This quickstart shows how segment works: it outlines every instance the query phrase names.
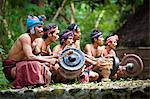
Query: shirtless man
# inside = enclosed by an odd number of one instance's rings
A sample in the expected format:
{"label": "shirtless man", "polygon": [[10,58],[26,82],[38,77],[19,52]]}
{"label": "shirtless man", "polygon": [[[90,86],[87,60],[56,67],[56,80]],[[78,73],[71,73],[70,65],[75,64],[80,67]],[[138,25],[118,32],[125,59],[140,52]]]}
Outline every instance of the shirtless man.
{"label": "shirtless man", "polygon": [[80,38],[81,34],[79,25],[75,24],[70,24],[67,28],[68,30],[73,31],[74,35],[74,39],[72,40],[74,40],[74,44],[75,48],[80,49]]}
{"label": "shirtless man", "polygon": [[50,44],[53,42],[56,42],[58,40],[59,36],[58,34],[59,32],[58,26],[50,24],[47,25],[43,27],[44,32],[44,36],[43,34],[42,38],[39,38],[35,39],[35,40],[32,45],[33,45],[34,51],[33,50],[34,54],[38,55],[47,56],[45,55],[49,56],[53,56],[53,54],[50,48]]}
{"label": "shirtless man", "polygon": [[[58,55],[52,53],[52,50],[50,49],[50,45],[52,42],[56,42],[58,40],[59,36],[58,34],[59,32],[58,26],[57,26],[53,24],[49,24],[43,27],[44,32],[44,36],[43,34],[42,38],[40,38],[34,39],[36,40],[32,43],[33,49],[33,53],[37,55],[43,56],[47,57],[46,56],[53,58],[58,58]],[[57,71],[57,70],[59,66],[60,65],[57,64],[53,65],[48,66],[50,67],[50,71],[53,72]]]}
{"label": "shirtless man", "polygon": [[117,45],[117,41],[119,40],[117,35],[113,35],[106,37],[104,51],[103,49],[102,56],[106,56],[104,57],[109,56],[112,57],[110,56],[116,57],[116,54],[115,49]]}
{"label": "shirtless man", "polygon": [[[99,74],[105,76],[101,73],[100,73],[99,69],[105,68],[102,66],[104,61],[106,60],[101,58],[103,48],[99,46],[103,43],[103,41],[102,32],[98,30],[93,30],[91,33],[91,42],[93,43],[89,44],[86,44],[85,49],[85,53],[91,57],[93,57],[94,60],[100,61],[98,65],[96,67],[95,66],[92,68],[97,68],[99,73]],[[109,79],[107,76],[108,79],[106,80],[110,80]],[[98,66],[98,69],[97,67]]]}
{"label": "shirtless man", "polygon": [[[60,35],[59,40],[60,38],[60,45],[56,45],[53,49],[53,54],[58,55],[60,54],[63,49],[69,47],[73,47],[74,48],[73,44],[73,40],[74,36],[72,31],[66,30]],[[53,82],[64,82],[62,83],[66,82],[66,79],[60,75],[58,71],[57,71],[54,73],[52,74],[54,75],[52,79],[55,81]],[[59,66],[58,69],[56,70],[59,70]]]}
{"label": "shirtless man", "polygon": [[[28,85],[33,84],[31,85],[38,84],[45,84],[41,79],[37,79],[33,78],[36,74],[34,76],[33,72],[31,73],[32,75],[29,75],[30,70],[32,70],[33,69],[28,69],[28,71],[26,71],[28,66],[27,67],[25,66],[24,69],[26,69],[26,70],[22,70],[21,71],[21,67],[23,69],[23,64],[24,65],[28,65],[28,64],[31,66],[32,62],[33,60],[33,64],[32,66],[35,66],[36,64],[40,64],[39,61],[42,62],[47,62],[51,64],[53,64],[58,60],[54,59],[51,59],[47,57],[46,58],[41,56],[35,56],[32,52],[32,44],[35,39],[41,37],[43,34],[43,22],[41,18],[35,16],[29,15],[27,18],[26,22],[27,28],[27,33],[22,34],[15,42],[10,50],[8,54],[8,56],[6,60],[5,59],[3,63],[4,67],[4,70],[3,70],[7,79],[11,82],[13,82],[13,86],[16,88],[21,88],[25,86],[26,85]],[[42,70],[42,68],[44,67],[40,66]],[[28,80],[30,77],[32,78],[29,80]],[[25,83],[20,83],[22,82],[27,82]],[[48,70],[47,73],[49,73]],[[24,61],[27,60],[29,61]],[[37,65],[36,67],[38,67]],[[36,61],[38,62],[35,62]],[[25,76],[22,76],[23,75]],[[27,77],[29,78],[26,78]],[[35,81],[32,81],[33,80]]]}
{"label": "shirtless man", "polygon": [[64,48],[69,47],[74,47],[75,48],[74,44],[73,46],[74,39],[73,41],[74,36],[73,31],[72,31],[67,30],[63,32],[60,36],[60,45],[56,45],[53,49],[53,53],[55,54],[59,54]]}
{"label": "shirtless man", "polygon": [[[105,46],[103,47],[102,56],[103,57],[116,57],[116,52],[115,51],[117,44],[118,39],[119,41],[118,35],[109,35],[111,36],[107,36],[105,39]],[[119,66],[120,70],[116,71],[119,73],[117,73],[113,76],[110,77],[113,79],[117,79],[117,75],[118,77],[120,72],[120,76],[122,72],[121,73],[122,70],[120,69],[123,69],[122,66]]]}

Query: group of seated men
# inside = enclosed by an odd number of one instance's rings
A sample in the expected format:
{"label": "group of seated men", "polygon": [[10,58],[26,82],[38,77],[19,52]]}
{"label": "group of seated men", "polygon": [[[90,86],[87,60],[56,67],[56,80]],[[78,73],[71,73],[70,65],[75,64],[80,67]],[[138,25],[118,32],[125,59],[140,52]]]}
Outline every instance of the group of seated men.
{"label": "group of seated men", "polygon": [[[8,56],[3,62],[4,69],[3,69],[5,76],[11,83],[15,88],[21,88],[25,86],[34,85],[47,85],[52,82],[64,82],[68,79],[63,78],[59,73],[58,71],[60,66],[59,67],[58,61],[59,63],[59,55],[63,49],[67,47],[71,47],[76,48],[80,50],[80,37],[81,35],[79,25],[75,24],[71,24],[63,31],[65,32],[60,33],[57,25],[50,24],[43,26],[43,21],[46,19],[45,16],[35,16],[29,15],[27,18],[26,23],[27,29],[26,33],[20,35],[13,45],[8,54]],[[100,79],[103,81],[110,81],[109,76],[110,73],[103,71],[104,62],[107,58],[105,57],[116,56],[115,52],[114,50],[117,44],[118,37],[115,35],[107,37],[104,43],[105,44],[104,46],[100,46],[103,42],[102,32],[96,29],[94,29],[91,33],[90,37],[91,41],[91,44],[86,44],[85,47],[84,51],[85,59],[85,67],[83,73],[82,72],[79,78],[79,80],[83,83],[87,83],[90,81],[98,81],[96,80]],[[56,42],[59,38],[60,42],[60,45],[57,45],[51,50],[50,46],[52,42]],[[112,66],[112,62],[111,59],[108,63],[109,66]],[[97,58],[101,58],[98,61]],[[88,72],[88,74],[84,74]]]}

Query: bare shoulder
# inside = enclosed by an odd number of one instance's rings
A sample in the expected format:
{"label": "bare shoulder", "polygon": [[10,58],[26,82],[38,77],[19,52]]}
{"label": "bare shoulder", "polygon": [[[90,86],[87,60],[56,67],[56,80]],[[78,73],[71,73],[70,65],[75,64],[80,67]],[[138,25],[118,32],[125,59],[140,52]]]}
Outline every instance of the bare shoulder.
{"label": "bare shoulder", "polygon": [[34,41],[34,43],[38,44],[42,44],[43,40],[44,42],[43,38],[36,38]]}
{"label": "bare shoulder", "polygon": [[36,37],[35,42],[42,42],[44,40],[41,38],[37,38]]}
{"label": "bare shoulder", "polygon": [[61,46],[62,45],[56,45],[53,49],[53,51],[60,50]]}
{"label": "bare shoulder", "polygon": [[53,53],[56,54],[58,54],[61,50],[61,45],[56,45],[53,49]]}
{"label": "bare shoulder", "polygon": [[85,48],[90,48],[91,46],[91,44],[87,44],[86,43]]}
{"label": "bare shoulder", "polygon": [[22,42],[31,42],[31,36],[30,38],[29,34],[25,33],[21,35],[18,39]]}
{"label": "bare shoulder", "polygon": [[105,48],[105,46],[100,46],[97,48],[101,51],[103,51]]}
{"label": "bare shoulder", "polygon": [[90,52],[91,46],[91,44],[86,44],[84,50],[85,53]]}

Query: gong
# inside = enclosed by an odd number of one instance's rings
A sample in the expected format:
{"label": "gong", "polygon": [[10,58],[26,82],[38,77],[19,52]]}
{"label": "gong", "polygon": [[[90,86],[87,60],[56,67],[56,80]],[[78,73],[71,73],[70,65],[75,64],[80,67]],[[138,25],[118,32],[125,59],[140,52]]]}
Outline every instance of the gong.
{"label": "gong", "polygon": [[85,60],[83,52],[75,48],[66,48],[60,53],[59,58],[59,63],[60,67],[59,72],[61,75],[62,76],[67,79],[73,79],[77,77],[82,73],[85,61]]}
{"label": "gong", "polygon": [[140,57],[134,54],[128,54],[124,56],[121,62],[121,66],[126,66],[126,70],[123,70],[123,72],[126,76],[131,77],[135,77],[140,74],[143,70],[143,62]]}
{"label": "gong", "polygon": [[113,59],[113,68],[112,66],[110,77],[114,76],[118,69],[120,64],[120,61],[118,57],[112,57]]}

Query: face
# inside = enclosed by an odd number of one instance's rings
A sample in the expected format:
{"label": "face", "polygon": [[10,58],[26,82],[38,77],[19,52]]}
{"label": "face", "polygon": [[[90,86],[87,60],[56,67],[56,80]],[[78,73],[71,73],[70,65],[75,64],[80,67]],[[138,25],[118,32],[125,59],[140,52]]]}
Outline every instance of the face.
{"label": "face", "polygon": [[102,36],[100,36],[94,41],[99,45],[103,44],[103,40],[104,40]]}
{"label": "face", "polygon": [[72,45],[74,41],[72,36],[69,36],[67,40],[65,42],[66,45]]}
{"label": "face", "polygon": [[57,26],[55,32],[51,33],[53,34],[49,33],[48,37],[49,35],[49,39],[50,37],[53,42],[54,42],[58,40],[59,38],[59,34],[58,36],[59,32],[58,28]]}
{"label": "face", "polygon": [[75,30],[74,36],[74,40],[79,40],[80,38],[81,33],[79,28],[78,27],[76,32]]}
{"label": "face", "polygon": [[111,40],[111,42],[109,42],[109,44],[110,48],[115,49],[117,45],[117,41],[115,40]]}
{"label": "face", "polygon": [[44,34],[43,29],[43,25],[37,25],[39,26],[35,26],[34,30],[35,28],[35,34],[39,37],[40,37]]}

